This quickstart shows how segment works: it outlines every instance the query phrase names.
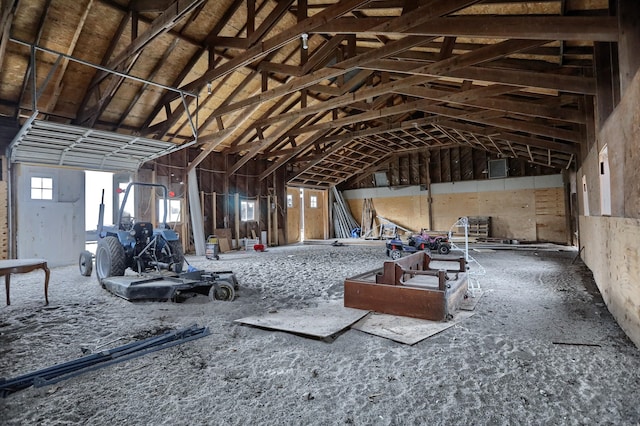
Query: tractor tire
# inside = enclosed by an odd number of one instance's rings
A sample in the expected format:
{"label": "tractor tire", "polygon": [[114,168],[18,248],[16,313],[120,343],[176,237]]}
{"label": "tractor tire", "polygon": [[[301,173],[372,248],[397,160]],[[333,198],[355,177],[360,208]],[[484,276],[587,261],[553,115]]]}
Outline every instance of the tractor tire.
{"label": "tractor tire", "polygon": [[171,251],[173,257],[171,262],[172,264],[171,268],[173,272],[177,273],[181,273],[183,269],[184,259],[184,255],[181,243],[177,241],[169,241],[168,244]]}
{"label": "tractor tire", "polygon": [[91,276],[93,267],[93,256],[91,252],[85,250],[80,253],[79,260],[79,268],[81,275],[86,277]]}
{"label": "tractor tire", "polygon": [[449,253],[450,251],[450,247],[446,244],[440,244],[438,248],[438,253],[441,254],[445,255]]}
{"label": "tractor tire", "polygon": [[394,249],[390,251],[390,255],[391,259],[396,260],[400,259],[402,257],[402,253],[401,251],[397,249]]}
{"label": "tractor tire", "polygon": [[95,260],[96,275],[100,284],[104,287],[103,282],[104,279],[112,276],[123,276],[126,269],[126,261],[124,249],[117,237],[112,236],[108,236],[98,241],[96,255],[96,262]]}

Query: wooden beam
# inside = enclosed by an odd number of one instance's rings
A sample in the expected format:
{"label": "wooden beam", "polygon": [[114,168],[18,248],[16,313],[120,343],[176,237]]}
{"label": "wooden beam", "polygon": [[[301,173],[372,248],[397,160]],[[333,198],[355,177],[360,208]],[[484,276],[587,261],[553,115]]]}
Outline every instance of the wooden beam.
{"label": "wooden beam", "polygon": [[174,26],[186,15],[191,12],[205,0],[178,0],[165,9],[159,17],[154,20],[146,31],[138,37],[128,46],[114,58],[110,60],[107,67],[115,69],[124,61],[139,52],[156,37],[168,31]]}
{"label": "wooden beam", "polygon": [[2,69],[3,61],[5,57],[6,48],[8,44],[11,32],[11,29],[16,9],[19,1],[17,0],[5,0],[2,4],[0,11],[0,69]]}
{"label": "wooden beam", "polygon": [[[185,16],[199,6],[205,0],[193,0],[185,1],[179,0],[170,5],[159,17],[154,20],[146,31],[137,37],[122,51],[115,57],[109,60],[105,67],[112,69],[128,72],[131,68],[139,56],[143,48],[151,42],[156,37],[168,31],[180,21]],[[99,117],[115,94],[117,90],[124,81],[124,77],[113,77],[106,91],[107,95],[99,98],[95,106],[88,111],[84,107],[78,117],[77,122],[91,127]],[[109,74],[101,72],[96,75],[93,82],[96,86],[102,79]]]}
{"label": "wooden beam", "polygon": [[171,5],[173,0],[133,0],[130,5],[131,9],[137,12],[161,12]]}
{"label": "wooden beam", "polygon": [[394,37],[410,35],[420,36],[494,38],[503,39],[562,40],[571,41],[601,41],[618,42],[618,18],[605,16],[596,17],[588,16],[530,16],[459,16],[433,19],[426,23],[399,31],[382,29],[380,23],[382,18],[359,19],[355,18],[343,18],[335,19],[311,31],[326,34],[357,34],[361,36],[371,36],[384,35],[390,37]]}
{"label": "wooden beam", "polygon": [[350,58],[338,63],[331,67],[324,68],[301,77],[292,80],[278,87],[224,107],[218,109],[213,113],[217,116],[227,114],[254,104],[260,103],[280,97],[289,93],[301,90],[319,82],[330,78],[334,78],[347,72],[357,68],[360,64],[379,59],[392,54],[396,52],[405,50],[428,41],[423,38],[405,37],[405,38],[391,42],[385,46],[378,49],[372,50],[365,54]]}
{"label": "wooden beam", "polygon": [[258,65],[258,71],[265,71],[273,73],[278,73],[291,76],[300,76],[304,74],[303,67],[267,61],[261,61]]}
{"label": "wooden beam", "polygon": [[419,109],[430,114],[473,122],[490,126],[509,130],[522,132],[578,143],[583,142],[583,138],[580,132],[558,128],[547,125],[530,122],[522,120],[515,120],[507,118],[486,118],[486,116],[469,114],[465,111],[441,106],[429,105],[422,105]]}
{"label": "wooden beam", "polygon": [[436,123],[442,127],[459,130],[470,133],[475,137],[480,136],[497,138],[524,145],[530,145],[546,149],[550,149],[558,152],[571,153],[576,153],[576,144],[558,142],[533,136],[525,136],[502,129],[486,126],[480,126],[475,124],[460,122],[448,119],[440,119]]}
{"label": "wooden beam", "polygon": [[269,32],[288,10],[290,6],[294,0],[278,0],[278,4],[261,23],[259,27],[251,34],[248,33],[248,40],[249,46],[252,46],[259,41],[263,36]]}
{"label": "wooden beam", "polygon": [[370,0],[344,0],[325,9],[309,18],[270,38],[257,45],[250,48],[245,52],[239,55],[217,68],[207,71],[199,78],[183,86],[181,89],[185,91],[196,91],[209,81],[212,81],[260,59],[295,39],[303,32],[309,33],[314,29],[321,25],[328,20],[332,20],[352,10],[367,4]]}
{"label": "wooden beam", "polygon": [[[501,93],[511,93],[520,89],[511,86],[497,85],[492,85],[475,89],[470,91],[450,92],[418,86],[400,89],[396,93],[444,102],[500,111],[507,113],[514,113],[528,116],[559,120],[580,124],[585,124],[585,116],[577,109],[564,108],[552,105],[556,102],[533,102],[519,101],[502,98],[491,97]],[[477,96],[470,96],[471,92]]]}
{"label": "wooden beam", "polygon": [[[56,77],[53,81],[52,86],[52,92],[44,110],[47,112],[53,112],[64,87],[62,81],[66,72],[69,63],[69,59],[63,58],[56,73]],[[84,26],[89,13],[92,7],[94,0],[88,0],[88,1],[84,8],[84,11],[79,21],[75,31],[69,43],[66,54],[70,56],[72,55]]]}
{"label": "wooden beam", "polygon": [[[537,72],[522,70],[498,68],[486,66],[469,66],[462,69],[451,70],[447,76],[460,79],[512,85],[524,88],[540,88],[578,94],[595,95],[595,80],[591,77],[574,76],[561,74]],[[412,75],[435,76],[426,69],[417,68],[421,62],[410,62],[390,60],[381,60],[362,65],[363,69],[380,70],[403,73]]]}
{"label": "wooden beam", "polygon": [[287,133],[290,135],[297,135],[327,129],[336,129],[351,124],[374,120],[411,111],[419,110],[424,105],[432,102],[429,101],[420,100],[416,101],[410,102],[391,107],[379,109],[363,113],[348,116],[312,126],[306,126],[300,129],[293,131]]}
{"label": "wooden beam", "polygon": [[[518,51],[541,43],[537,41],[516,41],[508,40],[504,42],[480,48],[475,51],[421,67],[416,70],[431,74],[431,69],[436,70],[432,73],[438,73],[448,69],[448,73],[454,68],[458,66],[465,67],[472,65],[476,62],[482,62],[487,61],[496,56],[504,54],[509,48]],[[342,106],[348,105],[352,102],[364,100],[370,97],[377,96],[403,88],[425,83],[428,79],[420,75],[415,75],[401,80],[379,85],[374,88],[361,90],[356,93],[350,94],[324,102],[320,105],[309,107],[305,110],[294,113],[282,115],[269,120],[270,124],[271,123],[290,118],[296,114],[300,116]],[[250,104],[257,101],[248,99],[244,102]],[[388,44],[393,44],[398,42],[391,42]]]}

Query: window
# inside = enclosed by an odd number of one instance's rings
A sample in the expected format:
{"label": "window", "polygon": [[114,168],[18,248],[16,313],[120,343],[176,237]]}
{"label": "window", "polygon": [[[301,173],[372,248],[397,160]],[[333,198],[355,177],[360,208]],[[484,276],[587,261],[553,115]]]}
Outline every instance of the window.
{"label": "window", "polygon": [[[167,203],[168,209],[166,221],[169,222],[181,222],[181,199],[169,199]],[[158,211],[159,215],[159,220],[162,221],[164,214],[164,200],[160,198]]]}
{"label": "window", "polygon": [[250,200],[245,201],[241,201],[241,221],[245,222],[248,221],[255,221],[256,201]]}
{"label": "window", "polygon": [[311,195],[310,198],[310,208],[317,208],[317,196]]}
{"label": "window", "polygon": [[385,172],[378,172],[374,173],[375,186],[378,187],[385,187],[389,186],[389,182],[388,180],[387,173]]}
{"label": "window", "polygon": [[37,177],[31,177],[31,199],[36,200],[53,200],[53,178]]}
{"label": "window", "polygon": [[287,206],[288,208],[292,208],[294,207],[293,202],[293,195],[289,194],[287,196]]}
{"label": "window", "polygon": [[488,162],[489,170],[489,179],[498,178],[504,178],[508,177],[508,171],[507,166],[506,159],[501,159],[497,160],[491,160]]}
{"label": "window", "polygon": [[589,196],[586,177],[585,175],[582,176],[583,196],[583,202],[584,216],[590,216],[589,201]]}

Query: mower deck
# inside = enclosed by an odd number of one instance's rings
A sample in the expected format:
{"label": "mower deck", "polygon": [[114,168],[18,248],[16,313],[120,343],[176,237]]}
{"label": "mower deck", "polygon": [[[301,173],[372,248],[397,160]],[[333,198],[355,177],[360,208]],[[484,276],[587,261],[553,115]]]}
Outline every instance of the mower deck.
{"label": "mower deck", "polygon": [[105,289],[118,296],[130,301],[179,301],[180,295],[186,293],[196,293],[208,296],[212,301],[216,296],[216,292],[221,286],[228,290],[222,300],[233,300],[233,290],[238,286],[235,276],[232,271],[212,272],[197,270],[174,275],[152,274],[145,274],[141,276],[116,276],[103,279],[102,283]]}

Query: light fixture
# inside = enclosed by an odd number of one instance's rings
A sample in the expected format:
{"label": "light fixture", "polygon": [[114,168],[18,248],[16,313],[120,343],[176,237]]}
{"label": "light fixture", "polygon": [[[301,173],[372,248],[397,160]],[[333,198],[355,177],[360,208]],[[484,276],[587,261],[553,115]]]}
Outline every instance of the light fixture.
{"label": "light fixture", "polygon": [[210,94],[212,93],[212,84],[211,82],[207,82],[207,93]]}
{"label": "light fixture", "polygon": [[308,48],[308,39],[309,35],[307,33],[303,33],[301,34],[302,44],[302,48],[305,50],[309,49]]}

